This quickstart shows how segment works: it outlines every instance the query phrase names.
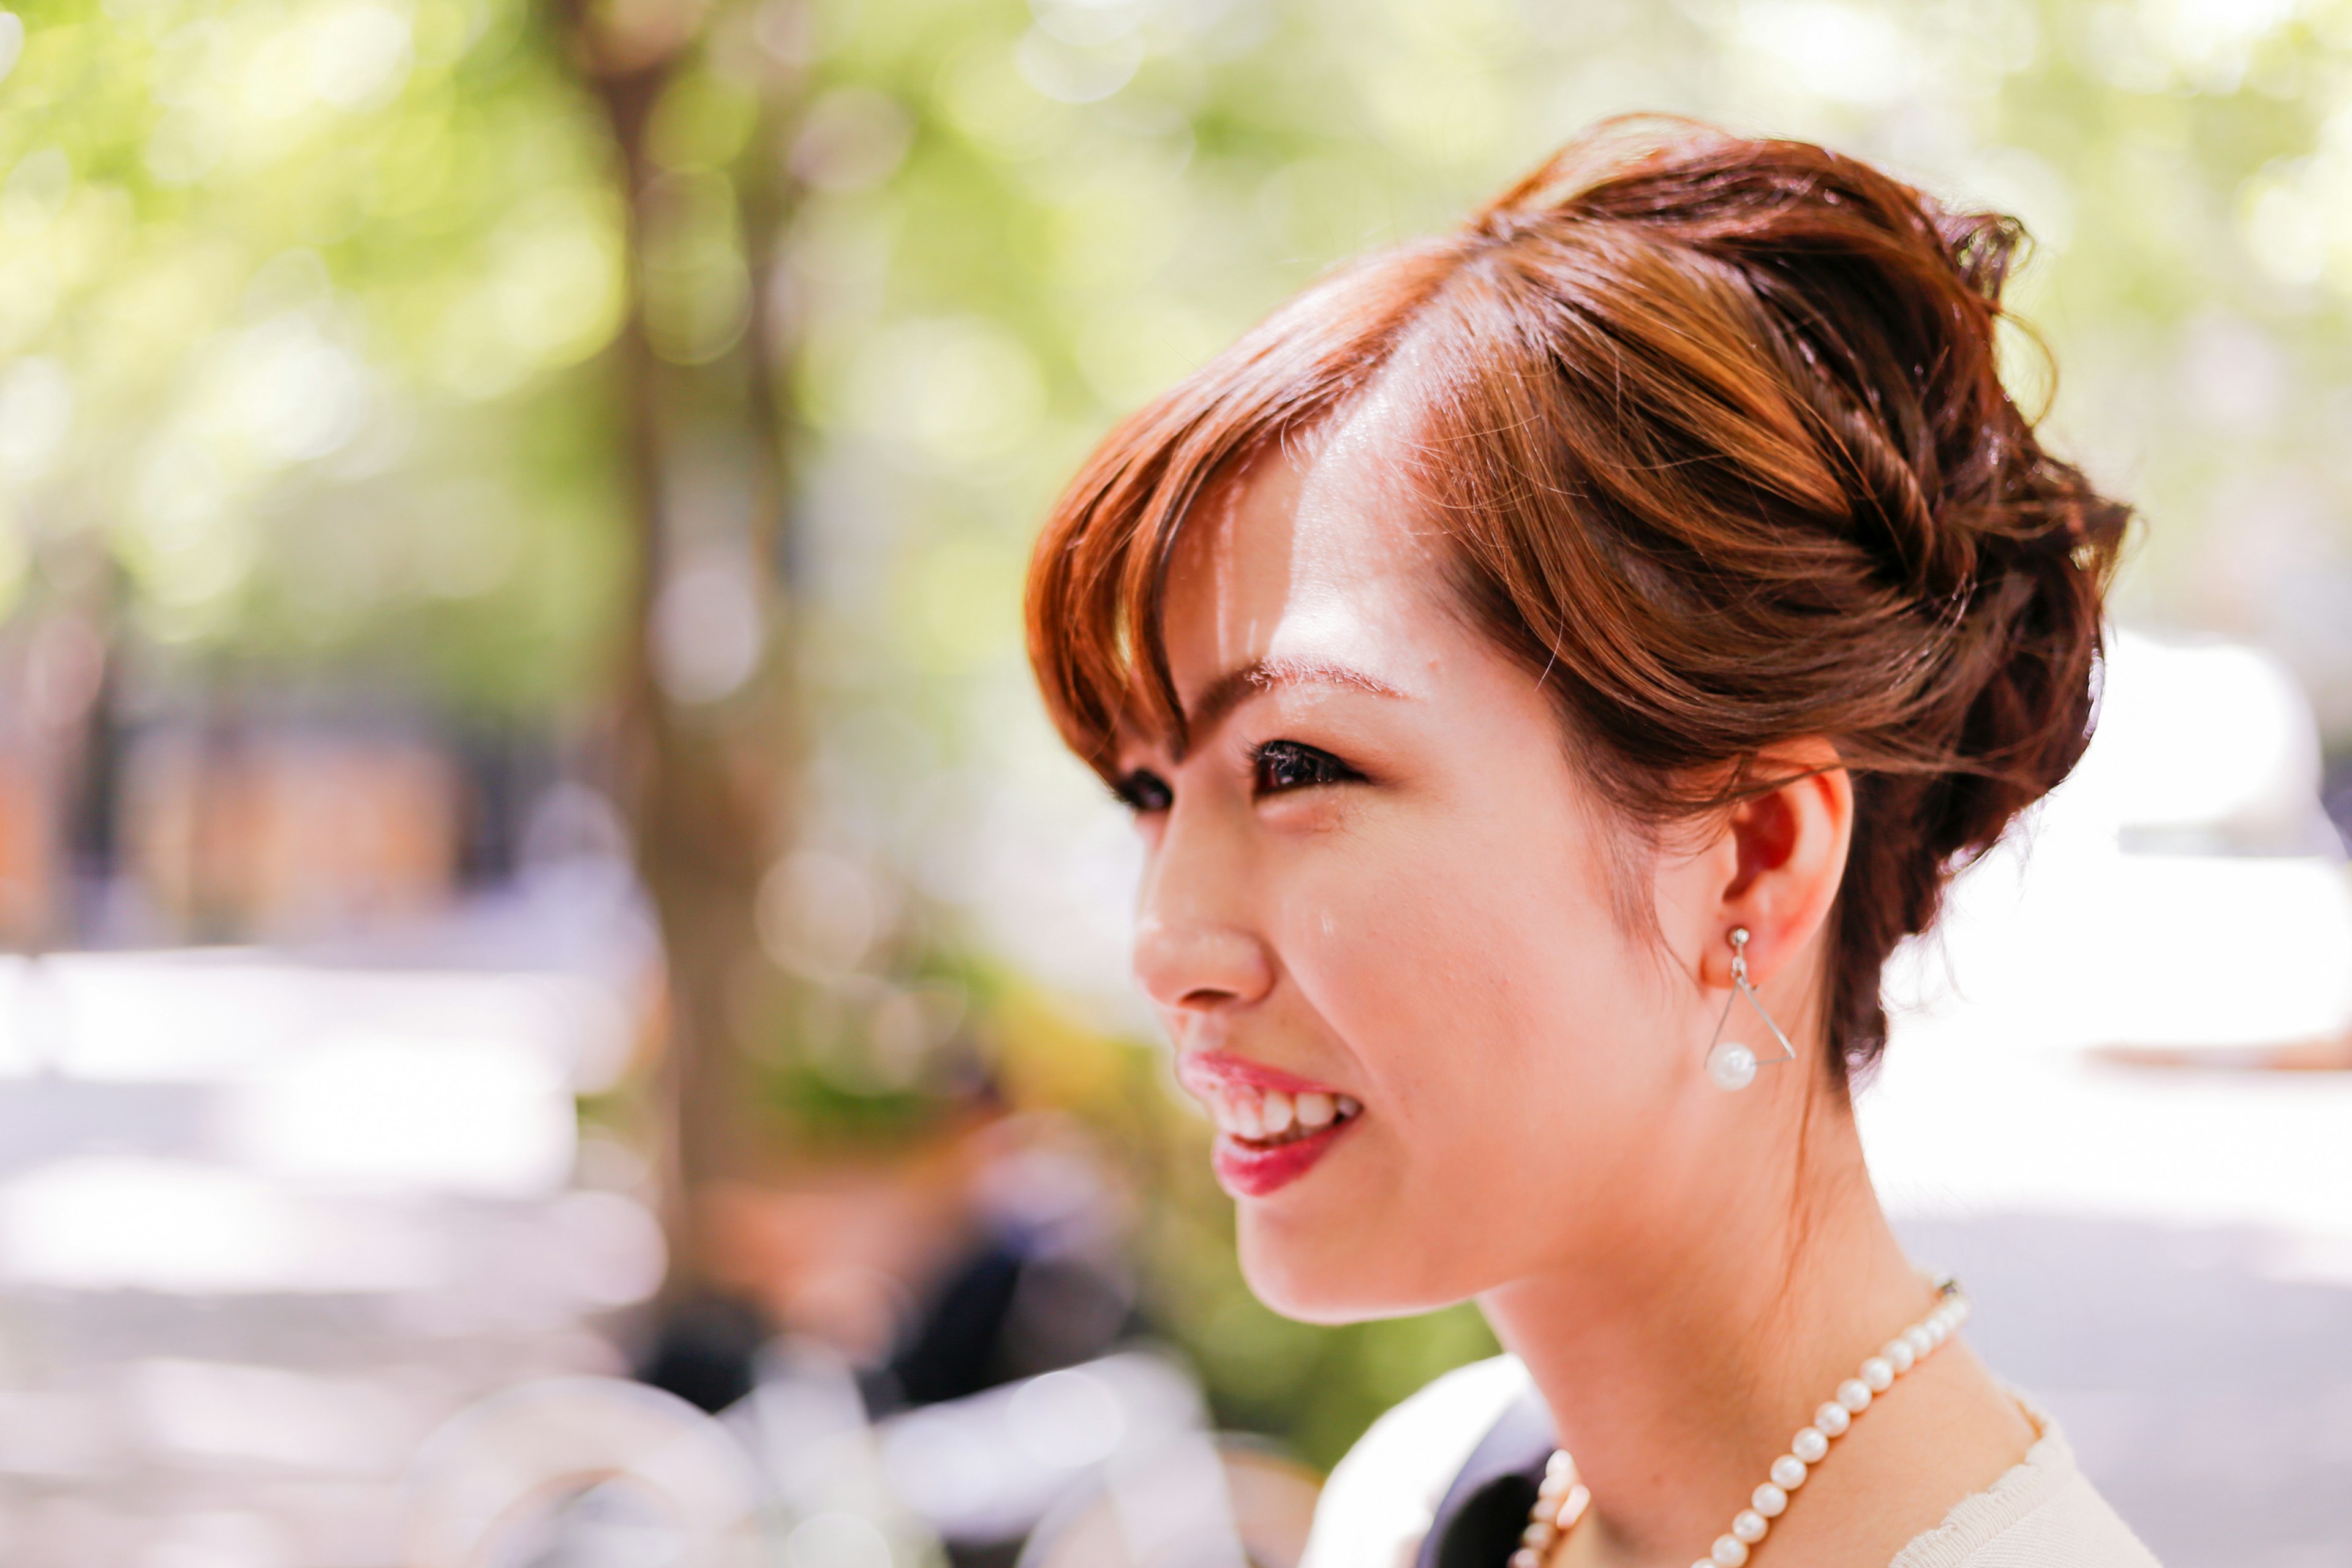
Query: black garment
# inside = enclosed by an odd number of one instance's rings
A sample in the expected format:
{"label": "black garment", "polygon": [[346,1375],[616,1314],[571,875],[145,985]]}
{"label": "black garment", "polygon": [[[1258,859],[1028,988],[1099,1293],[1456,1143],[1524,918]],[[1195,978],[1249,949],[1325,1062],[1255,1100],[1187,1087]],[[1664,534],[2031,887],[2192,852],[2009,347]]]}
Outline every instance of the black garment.
{"label": "black garment", "polygon": [[702,1294],[677,1305],[661,1318],[635,1374],[638,1380],[684,1398],[714,1415],[750,1394],[754,1386],[754,1357],[773,1331],[761,1312],[748,1300]]}
{"label": "black garment", "polygon": [[901,1409],[957,1399],[1100,1356],[1147,1327],[1137,1314],[1131,1290],[1107,1268],[1037,1237],[1005,1228],[992,1233],[948,1271],[885,1365],[870,1371],[860,1379],[869,1413],[877,1418]]}
{"label": "black garment", "polygon": [[1544,1469],[1557,1442],[1549,1414],[1531,1389],[1508,1406],[1475,1447],[1443,1499],[1415,1561],[1415,1568],[1505,1568],[1528,1525]]}

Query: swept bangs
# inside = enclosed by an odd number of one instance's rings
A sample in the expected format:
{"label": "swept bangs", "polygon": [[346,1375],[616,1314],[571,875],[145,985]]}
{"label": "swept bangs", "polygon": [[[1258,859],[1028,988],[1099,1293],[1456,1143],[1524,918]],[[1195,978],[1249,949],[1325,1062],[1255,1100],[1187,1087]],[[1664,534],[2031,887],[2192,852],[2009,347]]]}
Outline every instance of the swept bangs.
{"label": "swept bangs", "polygon": [[1170,563],[1185,520],[1211,491],[1270,446],[1320,426],[1370,384],[1420,311],[1453,274],[1463,255],[1458,242],[1430,242],[1385,252],[1339,270],[1293,299],[1239,341],[1123,422],[1098,446],[1049,514],[1032,556],[1026,592],[1026,647],[1051,716],[1066,744],[1108,780],[1123,733],[1184,738],[1185,719],[1165,647],[1161,624]]}

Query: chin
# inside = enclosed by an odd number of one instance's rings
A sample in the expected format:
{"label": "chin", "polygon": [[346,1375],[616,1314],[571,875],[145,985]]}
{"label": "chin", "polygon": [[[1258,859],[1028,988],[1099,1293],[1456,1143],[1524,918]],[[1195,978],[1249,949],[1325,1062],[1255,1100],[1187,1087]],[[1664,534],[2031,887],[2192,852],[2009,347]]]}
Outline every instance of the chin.
{"label": "chin", "polygon": [[1323,1228],[1306,1233],[1276,1221],[1244,1202],[1237,1221],[1239,1262],[1245,1282],[1262,1303],[1283,1317],[1314,1325],[1340,1325],[1415,1314],[1448,1307],[1475,1293],[1430,1289],[1428,1282],[1398,1279],[1393,1268],[1401,1257],[1411,1257],[1413,1249],[1360,1237],[1343,1237]]}

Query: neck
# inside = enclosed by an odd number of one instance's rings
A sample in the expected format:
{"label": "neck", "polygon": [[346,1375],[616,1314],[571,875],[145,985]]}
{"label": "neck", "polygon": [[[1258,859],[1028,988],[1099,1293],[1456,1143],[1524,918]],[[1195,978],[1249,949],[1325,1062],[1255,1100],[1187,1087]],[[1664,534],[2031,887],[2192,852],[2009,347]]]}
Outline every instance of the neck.
{"label": "neck", "polygon": [[[1631,1236],[1611,1249],[1609,1269],[1566,1266],[1516,1280],[1480,1298],[1501,1340],[1526,1363],[1594,1500],[1575,1554],[1583,1563],[1683,1564],[1722,1531],[1801,1426],[1863,1358],[1927,1310],[1931,1293],[1905,1258],[1869,1184],[1852,1117],[1842,1095],[1820,1082],[1789,1087],[1816,1102],[1746,1123],[1758,1150],[1728,1150],[1705,1163],[1712,1190],[1678,1192],[1643,1206]],[[1802,1149],[1801,1159],[1771,1161],[1769,1150],[1776,1147]]]}

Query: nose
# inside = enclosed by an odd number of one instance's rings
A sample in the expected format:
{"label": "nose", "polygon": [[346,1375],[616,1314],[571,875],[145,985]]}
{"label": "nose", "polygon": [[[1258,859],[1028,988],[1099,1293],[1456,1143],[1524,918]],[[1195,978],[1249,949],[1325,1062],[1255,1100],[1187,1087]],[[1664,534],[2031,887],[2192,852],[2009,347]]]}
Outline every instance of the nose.
{"label": "nose", "polygon": [[1232,847],[1222,843],[1214,823],[1188,816],[1181,804],[1174,810],[1147,868],[1139,906],[1133,952],[1133,970],[1146,994],[1161,1008],[1205,1013],[1262,1000],[1274,984],[1274,964],[1268,948],[1248,917],[1248,870]]}

